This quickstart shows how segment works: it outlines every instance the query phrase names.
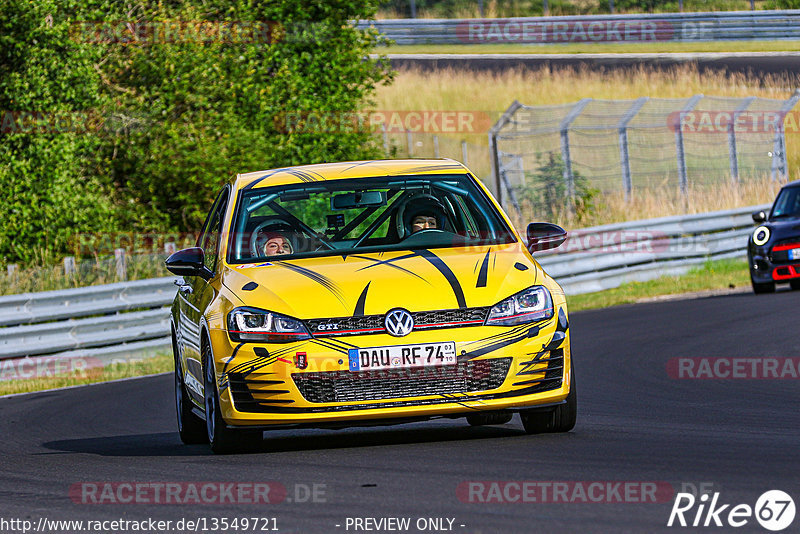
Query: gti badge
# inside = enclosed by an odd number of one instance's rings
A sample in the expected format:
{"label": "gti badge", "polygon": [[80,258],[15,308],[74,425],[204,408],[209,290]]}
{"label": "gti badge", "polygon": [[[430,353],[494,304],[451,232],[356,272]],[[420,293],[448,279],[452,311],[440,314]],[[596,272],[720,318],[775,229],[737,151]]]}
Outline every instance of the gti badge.
{"label": "gti badge", "polygon": [[388,312],[384,320],[384,327],[389,334],[396,337],[402,337],[407,335],[414,329],[414,320],[409,312],[401,308],[397,308]]}
{"label": "gti badge", "polygon": [[318,331],[332,331],[339,330],[339,323],[336,323],[331,322],[327,323],[320,323],[317,328]]}

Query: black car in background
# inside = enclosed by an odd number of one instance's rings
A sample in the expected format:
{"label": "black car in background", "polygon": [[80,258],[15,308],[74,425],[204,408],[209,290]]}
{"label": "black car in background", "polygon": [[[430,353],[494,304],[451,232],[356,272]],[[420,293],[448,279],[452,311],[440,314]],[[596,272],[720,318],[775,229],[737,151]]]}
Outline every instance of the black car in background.
{"label": "black car in background", "polygon": [[760,211],[753,214],[753,220],[760,224],[749,238],[748,247],[748,255],[750,274],[753,289],[755,293],[765,293],[774,292],[776,283],[789,283],[794,291],[800,289],[800,181],[795,181],[784,186],[778,194],[769,214]]}

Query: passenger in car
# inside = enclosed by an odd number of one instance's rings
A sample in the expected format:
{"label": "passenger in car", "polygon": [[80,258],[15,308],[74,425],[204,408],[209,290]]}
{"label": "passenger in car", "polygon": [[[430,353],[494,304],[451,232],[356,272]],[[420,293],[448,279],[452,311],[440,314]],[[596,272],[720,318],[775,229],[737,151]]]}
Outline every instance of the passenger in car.
{"label": "passenger in car", "polygon": [[263,248],[264,255],[268,256],[279,255],[292,254],[294,249],[291,241],[287,236],[279,232],[269,232],[265,234],[266,241]]}

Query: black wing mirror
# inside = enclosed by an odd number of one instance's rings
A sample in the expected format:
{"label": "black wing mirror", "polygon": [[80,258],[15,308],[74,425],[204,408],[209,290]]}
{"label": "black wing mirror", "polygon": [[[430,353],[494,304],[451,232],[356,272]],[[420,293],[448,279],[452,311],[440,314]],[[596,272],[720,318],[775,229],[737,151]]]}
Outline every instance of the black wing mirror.
{"label": "black wing mirror", "polygon": [[767,216],[764,210],[752,213],[752,218],[755,223],[761,223],[767,220]]}
{"label": "black wing mirror", "polygon": [[206,280],[210,279],[213,273],[204,265],[204,253],[201,247],[192,247],[175,252],[168,257],[165,262],[167,269],[174,274],[181,276],[200,276]]}
{"label": "black wing mirror", "polygon": [[527,228],[528,250],[532,253],[539,251],[556,248],[562,244],[567,238],[567,232],[559,226],[551,223],[543,223],[530,223]]}

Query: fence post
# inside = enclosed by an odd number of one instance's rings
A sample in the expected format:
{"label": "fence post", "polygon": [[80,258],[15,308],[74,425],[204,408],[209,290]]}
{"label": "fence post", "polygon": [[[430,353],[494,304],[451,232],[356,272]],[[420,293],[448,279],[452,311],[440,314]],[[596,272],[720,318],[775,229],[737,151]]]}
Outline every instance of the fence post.
{"label": "fence post", "polygon": [[584,98],[575,104],[560,123],[560,135],[561,155],[564,166],[563,176],[567,189],[567,194],[568,198],[574,198],[574,183],[569,142],[569,129],[572,123],[584,109],[592,100],[591,98]]}
{"label": "fence post", "polygon": [[489,141],[489,146],[492,168],[492,176],[495,187],[495,192],[498,203],[502,204],[502,189],[499,157],[497,143],[497,138],[499,131],[509,123],[513,115],[519,108],[524,107],[516,99],[493,126],[488,133]]}
{"label": "fence post", "polygon": [[679,187],[681,192],[684,196],[688,196],[688,183],[685,154],[683,132],[683,120],[684,114],[692,111],[699,101],[704,97],[701,93],[690,98],[679,114],[677,118],[673,123],[673,127],[675,132],[677,163],[679,182]]}
{"label": "fence post", "polygon": [[67,256],[63,258],[64,272],[65,276],[74,276],[76,272],[76,267],[75,258],[72,256]]}
{"label": "fence post", "polygon": [[409,158],[412,157],[413,153],[413,149],[412,134],[410,130],[406,130],[407,142],[407,153]]}
{"label": "fence post", "polygon": [[797,89],[789,99],[782,106],[779,118],[780,124],[776,124],[773,146],[771,172],[771,180],[775,181],[779,171],[781,176],[780,180],[784,181],[788,179],[788,166],[786,154],[785,131],[783,124],[783,118],[787,115],[800,99],[800,89]]}
{"label": "fence post", "polygon": [[435,158],[439,158],[439,140],[438,135],[433,135],[434,152],[434,156]]}
{"label": "fence post", "polygon": [[[500,172],[502,178],[503,184],[508,192],[509,199],[517,212],[521,217],[521,209],[513,188],[508,180],[507,171],[507,166],[503,165]],[[512,162],[510,166],[517,162],[521,172],[523,169],[521,156],[512,156]]]}
{"label": "fence post", "polygon": [[7,278],[11,284],[16,284],[18,275],[18,264],[8,264],[7,269]]}
{"label": "fence post", "polygon": [[468,164],[468,155],[467,142],[464,140],[461,141],[462,155],[462,162],[466,167]]}
{"label": "fence post", "polygon": [[116,271],[117,278],[120,280],[127,280],[127,269],[126,252],[124,248],[117,248],[114,252],[115,255]]}
{"label": "fence post", "polygon": [[755,97],[747,97],[734,112],[728,127],[728,137],[729,155],[731,179],[735,185],[739,180],[738,159],[738,155],[736,143],[735,126],[738,116],[747,109]]}
{"label": "fence post", "polygon": [[388,134],[387,130],[386,125],[383,121],[381,124],[381,128],[383,140],[383,145],[385,153],[388,154],[389,152],[389,143]]}
{"label": "fence post", "polygon": [[641,97],[635,101],[618,123],[619,143],[621,166],[624,192],[626,201],[630,200],[630,196],[632,191],[632,182],[629,157],[627,127],[628,124],[649,99],[649,97]]}

